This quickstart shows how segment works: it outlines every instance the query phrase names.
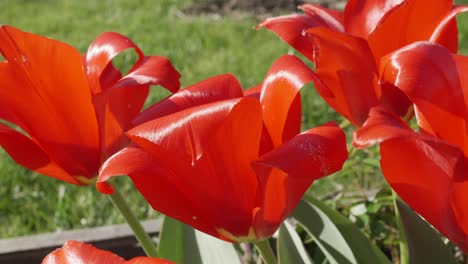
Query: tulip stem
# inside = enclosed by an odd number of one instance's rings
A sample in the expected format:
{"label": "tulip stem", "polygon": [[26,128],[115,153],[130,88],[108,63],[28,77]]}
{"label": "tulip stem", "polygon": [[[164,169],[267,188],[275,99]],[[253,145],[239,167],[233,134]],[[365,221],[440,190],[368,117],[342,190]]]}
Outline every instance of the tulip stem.
{"label": "tulip stem", "polygon": [[254,243],[261,256],[264,261],[265,264],[276,264],[277,262],[276,257],[269,243],[269,240],[267,239],[262,241],[256,242]]}
{"label": "tulip stem", "polygon": [[408,242],[407,241],[406,234],[404,228],[403,223],[400,217],[399,211],[397,206],[397,202],[398,196],[395,191],[392,190],[393,203],[395,212],[395,219],[399,234],[399,238],[400,258],[400,263],[403,264],[408,264],[409,262]]}
{"label": "tulip stem", "polygon": [[135,215],[131,210],[121,193],[115,190],[115,192],[109,196],[111,200],[114,205],[120,212],[133,232],[135,237],[140,244],[144,251],[147,256],[153,257],[157,257],[158,254],[155,245],[150,237],[145,231],[141,224]]}

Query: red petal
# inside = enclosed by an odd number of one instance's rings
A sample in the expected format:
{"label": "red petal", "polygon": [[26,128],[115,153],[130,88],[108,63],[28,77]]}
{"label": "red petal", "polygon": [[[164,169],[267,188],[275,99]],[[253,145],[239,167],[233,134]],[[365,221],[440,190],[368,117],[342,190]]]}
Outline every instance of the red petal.
{"label": "red petal", "polygon": [[468,6],[457,6],[450,11],[443,19],[438,25],[436,29],[433,32],[429,41],[434,42],[440,44],[449,49],[452,53],[457,53],[458,49],[458,30],[455,17],[457,15],[468,11]]}
{"label": "red petal", "polygon": [[[145,102],[149,92],[149,85],[161,85],[174,92],[178,90],[180,85],[179,81],[180,75],[174,68],[168,59],[164,57],[154,56],[144,57],[142,52],[130,39],[117,33],[107,32],[97,37],[95,41],[91,44],[86,56],[87,70],[89,81],[94,95],[93,102],[95,106],[100,127],[103,152],[102,158],[103,160],[126,144],[128,140],[121,134],[131,127],[131,121],[139,112]],[[126,76],[122,78],[120,72],[112,66],[112,59],[124,50],[133,48],[139,57],[137,62]]]}
{"label": "red petal", "polygon": [[466,173],[465,160],[462,151],[433,136],[422,133],[415,133],[399,118],[380,107],[372,110],[369,118],[361,129],[355,132],[354,144],[360,147],[365,147],[371,144],[381,143],[381,166],[385,177],[392,187],[408,204],[445,235],[466,251],[467,247],[466,211],[462,205],[466,200],[465,194],[466,188],[463,182],[459,184],[453,181],[464,181]]}
{"label": "red petal", "polygon": [[[101,168],[97,183],[97,188],[100,192],[108,194],[113,193],[113,188],[105,182],[114,176],[129,175],[137,188],[152,207],[156,210],[177,219],[213,236],[217,236],[218,234],[212,221],[211,214],[205,212],[205,207],[202,201],[197,200],[197,194],[191,188],[199,175],[190,172],[186,173],[180,173],[181,168],[175,172],[170,164],[166,164],[160,161],[149,152],[135,146],[126,148],[117,153],[106,161]],[[191,169],[185,168],[186,172]]]}
{"label": "red petal", "polygon": [[377,26],[380,21],[391,9],[400,4],[404,0],[375,0],[371,1],[361,0],[352,0],[348,1],[344,11],[344,24],[347,32],[355,36],[361,37],[367,39],[369,35]]}
{"label": "red petal", "polygon": [[[460,198],[456,194],[451,198],[453,180],[459,162],[463,162],[464,159],[463,154],[460,150],[441,142],[437,143],[425,141],[420,139],[418,134],[414,133],[413,138],[397,139],[392,139],[381,144],[381,165],[383,173],[392,187],[406,203],[423,217],[443,234],[466,251],[468,238],[463,228],[466,228],[466,222],[462,223],[458,222],[454,214],[458,208],[452,208],[451,200]],[[458,200],[462,202],[465,200]]]}
{"label": "red petal", "polygon": [[136,257],[124,263],[127,264],[175,264],[174,262],[157,258],[143,257]]}
{"label": "red petal", "polygon": [[307,15],[291,15],[268,18],[262,21],[257,27],[257,29],[264,27],[274,32],[282,39],[312,61],[314,61],[313,46],[313,42],[308,37],[303,34],[306,29],[320,26],[329,28],[333,30],[343,32],[343,26],[341,22],[341,13],[337,11],[331,10],[315,5],[304,5],[299,8],[304,10]]}
{"label": "red petal", "polygon": [[382,59],[382,79],[391,83],[403,90],[417,107],[416,109],[417,117],[423,116],[424,121],[418,124],[426,131],[432,131],[439,137],[463,149],[465,145],[466,129],[466,120],[468,113],[466,108],[464,95],[459,76],[465,75],[458,67],[457,62],[449,51],[439,45],[427,42],[419,42],[408,46]]}
{"label": "red petal", "polygon": [[400,119],[401,118],[390,112],[380,105],[379,107],[372,108],[368,118],[361,128],[355,131],[353,135],[353,146],[361,148],[365,148],[369,146],[383,142],[392,138],[401,137],[411,137],[415,134],[408,125]]}
{"label": "red petal", "polygon": [[[378,25],[368,38],[369,43],[378,64],[380,58],[388,53],[413,42],[423,40],[429,40],[441,21],[451,10],[453,5],[453,1],[445,0],[433,0],[428,2],[427,0],[406,0],[390,11],[381,20]],[[445,34],[443,42],[449,43],[451,48],[455,48],[456,53],[458,41],[458,34],[454,20],[448,27],[446,32],[451,34]]]}
{"label": "red petal", "polygon": [[283,40],[294,48],[306,57],[312,61],[314,61],[313,50],[313,43],[308,37],[303,34],[304,31],[310,28],[320,26],[322,25],[320,21],[315,17],[304,15],[298,15],[294,14],[296,15],[291,15],[268,18],[262,21],[257,27],[258,28],[265,27],[279,36]]}
{"label": "red petal", "polygon": [[266,154],[252,164],[258,176],[262,190],[263,204],[254,221],[256,234],[261,237],[269,237],[274,233],[282,221],[289,216],[295,208],[297,204],[313,181],[340,170],[348,155],[345,135],[341,128],[332,123],[311,129],[293,138],[289,141],[278,148]]}
{"label": "red petal", "polygon": [[400,89],[391,83],[385,82],[380,83],[381,93],[380,103],[389,109],[390,109],[396,114],[401,117],[405,117],[405,120],[408,120],[412,118],[411,112],[412,108],[412,103],[406,94]]}
{"label": "red petal", "polygon": [[85,57],[87,73],[93,94],[97,94],[111,86],[102,85],[102,78],[106,79],[108,73],[114,73],[116,72],[109,69],[115,69],[111,62],[113,58],[123,51],[131,48],[135,50],[139,58],[139,61],[143,59],[144,55],[137,45],[136,45],[128,38],[120,34],[113,32],[105,32],[97,37],[89,47]]}
{"label": "red petal", "polygon": [[145,102],[149,92],[149,85],[155,85],[159,84],[174,92],[177,91],[180,85],[179,81],[180,75],[173,67],[169,60],[163,57],[152,56],[150,57],[145,57],[141,62],[136,64],[132,70],[109,89],[104,92],[94,96],[94,102],[101,126],[102,142],[105,142],[105,152],[102,159],[104,159],[127,144],[127,139],[121,134],[125,131],[131,128],[131,122],[140,111]]}
{"label": "red petal", "polygon": [[125,76],[115,84],[114,88],[133,86],[148,85],[160,85],[166,88],[172,92],[177,92],[180,86],[179,80],[181,76],[173,66],[170,61],[166,58],[161,56],[146,56],[141,61],[136,63],[132,70]]}
{"label": "red petal", "polygon": [[96,248],[92,245],[77,241],[69,240],[64,244],[62,248],[56,250],[47,255],[41,264],[84,264],[82,263],[91,264],[161,264],[172,264],[173,262],[157,258],[145,257],[136,257],[128,261],[126,261],[120,257],[110,252]]}
{"label": "red petal", "polygon": [[263,121],[272,141],[274,147],[281,145],[285,141],[290,139],[299,133],[301,125],[301,100],[299,92],[304,85],[316,78],[314,72],[297,57],[290,55],[284,55],[274,62],[266,76],[261,89],[260,100],[263,110]]}
{"label": "red petal", "polygon": [[17,163],[27,168],[38,172],[70,183],[78,185],[82,183],[79,182],[66,172],[57,164],[53,161],[49,159],[48,155],[35,142],[13,129],[0,123],[0,145],[12,158]]}
{"label": "red petal", "polygon": [[32,137],[50,157],[69,173],[73,175],[83,175],[87,177],[93,177],[99,165],[99,137],[94,108],[91,101],[91,97],[80,54],[73,48],[63,43],[32,34],[7,26],[0,26],[0,51],[7,61],[0,64],[0,87],[8,87],[8,89],[0,89],[0,113],[9,113],[7,119],[18,125]]}
{"label": "red petal", "polygon": [[239,98],[243,96],[242,88],[238,80],[232,74],[225,74],[216,76],[207,79],[192,85],[174,94],[162,101],[150,107],[136,117],[133,123],[138,125],[153,119],[157,118],[177,112],[187,108],[209,103],[228,99]]}
{"label": "red petal", "polygon": [[344,32],[343,19],[343,12],[336,10],[329,9],[319,5],[311,4],[306,4],[299,6],[299,9],[303,10],[307,15],[312,17],[316,17],[322,21],[322,26],[325,26],[336,31]]}
{"label": "red petal", "polygon": [[69,240],[64,244],[62,248],[57,249],[46,256],[42,262],[42,264],[80,264],[84,263],[89,264],[121,264],[126,263],[124,259],[110,252],[95,248],[94,246],[77,241]]}
{"label": "red petal", "polygon": [[338,112],[343,115],[354,124],[359,126],[364,122],[371,107],[377,105],[378,99],[376,90],[377,82],[376,78],[377,70],[372,55],[366,42],[362,39],[358,38],[342,33],[335,32],[324,28],[314,28],[307,31],[313,39],[315,44],[316,73],[323,84],[325,84],[334,96],[330,97],[325,96],[321,93],[322,97]]}
{"label": "red petal", "polygon": [[245,98],[223,101],[190,108],[145,123],[129,131],[128,136],[146,152],[153,161],[146,159],[129,168],[135,172],[125,171],[126,166],[136,162],[139,154],[133,159],[124,154],[118,159],[113,157],[107,161],[98,181],[106,180],[110,176],[127,172],[143,195],[155,209],[207,233],[225,239],[217,230],[222,228],[235,236],[247,236],[252,222],[252,211],[258,203],[257,190],[257,179],[249,164],[257,157],[261,130],[261,107],[255,98]]}
{"label": "red petal", "polygon": [[244,97],[252,97],[257,99],[260,100],[260,94],[263,84],[264,83],[261,83],[253,87],[249,88],[245,90],[244,91]]}
{"label": "red petal", "polygon": [[468,211],[466,205],[468,202],[468,183],[466,179],[466,158],[465,161],[460,163],[459,170],[459,174],[456,176],[461,176],[461,179],[457,179],[458,181],[453,184],[450,200],[450,204],[454,212],[455,217],[458,225],[463,232],[465,239],[460,239],[457,244],[464,252],[468,252]]}

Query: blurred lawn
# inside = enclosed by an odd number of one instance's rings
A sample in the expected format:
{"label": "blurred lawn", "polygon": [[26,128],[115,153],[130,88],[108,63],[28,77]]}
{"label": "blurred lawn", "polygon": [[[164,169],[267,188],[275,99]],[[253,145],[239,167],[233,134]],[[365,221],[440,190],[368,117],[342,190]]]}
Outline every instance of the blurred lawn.
{"label": "blurred lawn", "polygon": [[[191,3],[187,0],[162,0],[158,1],[146,0],[105,0],[101,1],[87,0],[74,1],[70,0],[1,0],[0,5],[0,23],[13,25],[25,31],[32,32],[69,43],[83,52],[96,36],[105,31],[116,31],[129,37],[142,48],[145,53],[167,56],[182,75],[182,87],[186,86],[213,75],[230,72],[236,75],[246,89],[261,82],[272,62],[281,55],[293,51],[268,30],[257,31],[252,28],[260,21],[251,15],[237,14],[231,17],[222,17],[214,15],[188,16],[181,11]],[[100,194],[92,187],[86,188],[69,185],[31,172],[14,164],[4,152],[0,151],[0,238],[67,229],[121,223],[122,219],[105,196]],[[358,151],[347,163],[344,170],[338,174],[316,182],[311,189],[320,197],[326,196],[331,199],[341,200],[342,196],[350,193],[362,198],[366,190],[379,188],[385,184],[378,169],[378,156],[375,148],[364,152]],[[318,96],[310,84],[303,93],[304,127],[311,127],[330,121],[343,122]],[[127,178],[116,180],[141,218],[153,218],[158,215],[144,201]],[[154,102],[167,95],[160,87],[153,87],[150,102]],[[461,41],[467,43],[468,20],[464,19],[461,26]],[[124,64],[130,62],[133,57],[127,54],[119,59]],[[462,51],[467,51],[465,44]]]}

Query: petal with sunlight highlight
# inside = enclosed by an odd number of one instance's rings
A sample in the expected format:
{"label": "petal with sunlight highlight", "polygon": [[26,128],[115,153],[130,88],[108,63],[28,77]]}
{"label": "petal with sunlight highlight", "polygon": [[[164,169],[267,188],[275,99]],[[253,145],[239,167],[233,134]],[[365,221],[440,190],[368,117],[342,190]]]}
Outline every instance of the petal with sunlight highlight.
{"label": "petal with sunlight highlight", "polygon": [[177,92],[180,86],[179,80],[181,76],[173,66],[167,58],[159,56],[148,56],[143,58],[139,63],[138,61],[126,76],[125,76],[115,84],[114,88],[133,86],[146,85],[160,85],[166,88],[172,92]]}
{"label": "petal with sunlight highlight", "polygon": [[290,139],[299,133],[301,124],[301,106],[300,89],[307,83],[316,79],[315,73],[297,57],[290,55],[284,55],[274,62],[266,76],[260,94],[260,100],[263,110],[263,120],[266,128],[271,138],[274,148],[280,145],[285,141]]}
{"label": "petal with sunlight highlight", "polygon": [[262,207],[255,217],[254,222],[255,229],[265,233],[256,235],[262,237],[269,237],[275,232],[279,225],[295,208],[298,202],[309,187],[313,181],[338,171],[341,169],[348,156],[348,152],[346,148],[346,140],[344,132],[335,123],[329,123],[306,131],[296,136],[278,148],[262,156],[257,160],[253,162],[253,166],[258,176],[264,199]]}
{"label": "petal with sunlight highlight", "polygon": [[[443,18],[449,13],[453,5],[453,1],[442,0],[406,0],[387,13],[381,20],[376,28],[368,37],[369,44],[378,64],[380,58],[390,52],[416,41],[429,40]],[[444,37],[444,41],[453,52],[457,52],[458,42],[458,33],[455,21],[452,21],[446,28],[446,33]]]}
{"label": "petal with sunlight highlight", "polygon": [[457,6],[453,7],[451,11],[444,17],[437,27],[433,32],[429,41],[437,43],[447,48],[452,52],[457,53],[458,49],[458,30],[456,20],[455,18],[457,15],[468,11],[468,6],[464,5],[462,6]]}
{"label": "petal with sunlight highlight", "polygon": [[111,64],[112,59],[122,52],[128,49],[134,49],[138,56],[139,60],[143,59],[144,56],[139,47],[128,38],[118,33],[112,32],[105,32],[97,37],[91,44],[85,56],[85,60],[87,65],[87,72],[93,94],[96,94],[110,87],[102,85],[102,78],[111,72],[111,69],[114,69],[112,63]]}
{"label": "petal with sunlight highlight", "polygon": [[329,30],[325,28],[314,28],[306,31],[314,42],[316,69],[316,73],[321,81],[332,93],[333,97],[325,95],[319,91],[323,98],[338,112],[343,115],[354,124],[360,126],[366,119],[370,108],[378,104],[377,82],[377,69],[371,52],[365,40],[342,33]]}
{"label": "petal with sunlight highlight", "polygon": [[353,135],[353,144],[355,147],[364,148],[374,145],[393,138],[397,138],[410,137],[414,136],[414,133],[408,125],[400,119],[401,118],[390,112],[380,105],[371,109],[369,117],[361,128],[358,129]]}
{"label": "petal with sunlight highlight", "polygon": [[[150,85],[160,85],[166,88],[172,92],[176,92],[179,88],[180,84],[179,80],[181,76],[175,69],[167,58],[158,56],[145,56],[139,48],[131,40],[124,36],[113,32],[106,32],[97,37],[95,41],[91,44],[86,55],[86,65],[88,77],[91,89],[94,95],[93,102],[95,106],[101,133],[104,152],[102,156],[103,160],[127,144],[128,140],[121,134],[125,131],[131,128],[131,122],[140,111],[148,97]],[[118,55],[127,49],[134,49],[138,56],[138,59],[127,75],[123,76],[119,70],[114,67],[112,60]]]}
{"label": "petal with sunlight highlight", "polygon": [[308,16],[315,17],[322,20],[323,22],[321,26],[324,26],[339,32],[344,32],[343,19],[343,12],[341,11],[326,8],[322,6],[313,4],[305,4],[298,7],[308,15]]}
{"label": "petal with sunlight highlight", "polygon": [[262,125],[260,103],[255,98],[239,98],[211,103],[186,109],[142,124],[130,130],[127,134],[137,146],[133,149],[129,148],[116,154],[107,161],[103,167],[98,182],[102,182],[117,174],[127,173],[134,182],[137,188],[155,209],[209,234],[223,239],[231,240],[218,232],[218,227],[240,237],[248,236],[252,217],[252,210],[256,203],[257,180],[250,168],[250,162],[258,157],[259,144]]}
{"label": "petal with sunlight highlight", "polygon": [[344,12],[344,24],[347,32],[353,35],[366,39],[372,31],[376,28],[380,21],[391,9],[400,4],[404,0],[375,0],[371,1],[361,0],[349,0],[346,5]]}
{"label": "petal with sunlight highlight", "polygon": [[126,148],[115,154],[106,161],[101,168],[96,187],[101,193],[108,194],[112,194],[115,190],[106,182],[115,176],[128,175],[132,180],[139,191],[153,208],[157,211],[171,216],[211,235],[217,236],[217,231],[211,226],[204,223],[210,220],[209,214],[202,214],[203,205],[194,202],[193,193],[186,187],[182,184],[184,180],[183,177],[192,177],[190,173],[180,174],[176,174],[171,167],[158,160],[149,152],[137,146]]}
{"label": "petal with sunlight highlight", "polygon": [[0,52],[7,61],[0,63],[0,87],[6,87],[10,89],[0,89],[0,114],[10,113],[6,119],[17,125],[36,141],[49,156],[53,160],[72,175],[83,175],[87,177],[93,177],[99,166],[99,135],[94,108],[89,90],[84,88],[88,87],[88,81],[84,71],[81,56],[77,50],[67,44],[29,33],[24,32],[9,26],[0,26]]}
{"label": "petal with sunlight highlight", "polygon": [[126,261],[122,258],[108,251],[99,249],[91,245],[76,241],[69,240],[60,248],[55,250],[47,255],[42,262],[42,264],[113,264],[169,264],[174,263],[169,261],[156,258],[144,257],[138,257],[131,259],[133,260]]}
{"label": "petal with sunlight highlight", "polygon": [[346,146],[346,139],[343,130],[334,123],[330,122],[321,126],[315,127],[295,136],[289,141],[261,157],[253,163],[259,173],[262,167],[276,168],[289,174],[290,178],[315,180],[338,171],[341,169],[348,156],[348,152]]}
{"label": "petal with sunlight highlight", "polygon": [[468,248],[467,239],[466,211],[462,205],[466,200],[466,160],[462,150],[432,135],[423,132],[417,133],[410,129],[400,118],[389,112],[382,107],[373,108],[364,126],[356,131],[354,137],[354,145],[361,148],[374,144],[380,143],[381,163],[382,172],[391,186],[406,203],[423,217],[443,234],[453,241],[466,252]]}
{"label": "petal with sunlight highlight", "polygon": [[390,54],[382,59],[382,80],[388,82],[393,83],[405,92],[410,99],[416,106],[416,116],[422,115],[425,122],[419,122],[419,125],[426,131],[432,131],[439,137],[463,149],[465,145],[466,129],[466,121],[468,117],[467,109],[465,104],[464,93],[459,76],[464,76],[458,67],[456,59],[458,55],[453,55],[446,49],[439,45],[428,42],[418,42]]}
{"label": "petal with sunlight highlight", "polygon": [[339,13],[320,7],[313,5],[304,5],[300,7],[305,11],[307,15],[296,15],[298,14],[268,18],[262,21],[257,27],[257,29],[265,27],[276,34],[287,43],[312,61],[314,61],[313,48],[312,49],[313,43],[308,37],[303,34],[305,30],[315,27],[326,27],[338,31],[343,31],[343,27],[339,19]]}
{"label": "petal with sunlight highlight", "polygon": [[313,27],[322,26],[316,18],[306,15],[301,15],[293,14],[295,15],[280,16],[278,17],[268,18],[262,21],[257,27],[257,29],[264,27],[278,35],[282,39],[289,44],[306,57],[312,61],[314,60],[313,49],[312,50],[313,43],[308,37],[303,34],[304,31]]}
{"label": "petal with sunlight highlight", "polygon": [[144,111],[136,117],[133,123],[137,125],[151,120],[157,118],[167,115],[192,107],[217,101],[243,97],[242,87],[236,77],[230,74],[223,74],[206,79],[183,89],[158,103],[155,104]]}

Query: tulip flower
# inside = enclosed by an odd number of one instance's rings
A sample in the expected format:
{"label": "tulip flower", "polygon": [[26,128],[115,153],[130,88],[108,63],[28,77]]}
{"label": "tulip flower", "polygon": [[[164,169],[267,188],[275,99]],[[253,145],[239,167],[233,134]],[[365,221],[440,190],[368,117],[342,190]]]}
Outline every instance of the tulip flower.
{"label": "tulip flower", "polygon": [[60,248],[55,250],[46,256],[42,262],[42,264],[117,264],[172,264],[173,262],[157,258],[145,257],[136,257],[128,261],[110,252],[96,248],[92,245],[77,241],[69,240]]}
{"label": "tulip flower", "polygon": [[468,57],[452,54],[442,46],[428,42],[417,42],[393,53],[382,59],[382,77],[384,82],[392,83],[401,88],[415,105],[415,112],[420,132],[415,132],[397,116],[380,107],[373,109],[363,127],[356,132],[354,142],[356,146],[363,147],[380,142],[381,165],[384,176],[392,187],[405,202],[443,234],[460,247],[464,252],[468,254],[468,191],[467,156],[468,152],[467,135],[468,108],[466,104],[468,96],[468,81],[466,77]]}
{"label": "tulip flower", "polygon": [[[20,30],[3,24],[0,28],[0,52],[5,60],[0,62],[0,120],[6,121],[0,124],[0,145],[18,164],[45,175],[78,185],[88,184],[91,178],[95,177],[102,162],[126,144],[128,140],[122,133],[131,127],[131,121],[140,111],[147,97],[149,86],[159,84],[174,92],[179,88],[179,75],[167,58],[156,56],[145,56],[139,48],[129,39],[119,34],[110,32],[98,36],[83,57],[75,48],[64,43]],[[138,60],[130,71],[124,76],[112,65],[112,59],[126,49],[134,49],[138,56]]]}
{"label": "tulip flower", "polygon": [[113,176],[128,175],[145,198],[155,210],[192,226],[201,231],[230,242],[263,240],[271,236],[277,229],[283,220],[290,215],[305,192],[313,181],[340,170],[347,157],[345,135],[339,127],[330,123],[300,133],[300,88],[314,77],[311,70],[296,57],[287,55],[277,60],[271,68],[262,84],[250,90],[244,95],[238,81],[231,75],[221,75],[200,82],[180,91],[143,112],[136,120],[138,125],[126,133],[133,143],[107,160],[101,168],[97,184],[98,190],[108,190],[103,186]]}
{"label": "tulip flower", "polygon": [[258,28],[265,27],[272,31],[314,63],[319,81],[315,81],[315,87],[325,87],[332,92],[332,95],[322,94],[320,88],[319,92],[329,105],[355,125],[360,127],[368,117],[369,109],[381,103],[398,115],[407,116],[411,102],[402,92],[392,85],[379,83],[379,69],[380,59],[386,54],[419,40],[427,40],[441,44],[457,53],[458,45],[458,33],[455,17],[458,13],[466,11],[468,7],[462,6],[454,8],[452,0],[349,0],[343,12],[324,8],[316,5],[307,4],[300,7],[306,15],[299,14],[268,18],[259,24]]}

